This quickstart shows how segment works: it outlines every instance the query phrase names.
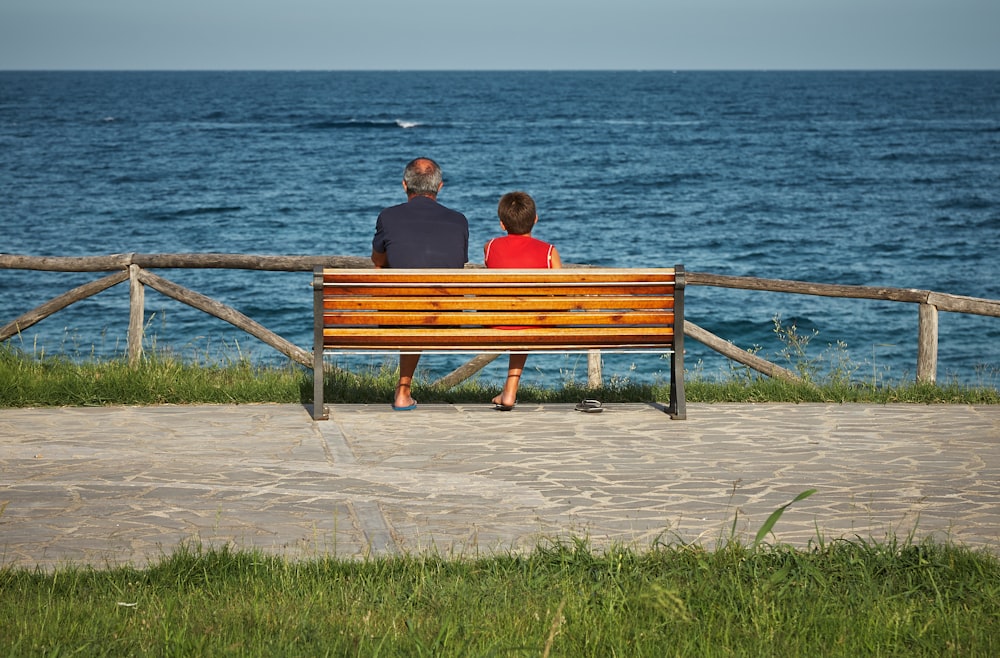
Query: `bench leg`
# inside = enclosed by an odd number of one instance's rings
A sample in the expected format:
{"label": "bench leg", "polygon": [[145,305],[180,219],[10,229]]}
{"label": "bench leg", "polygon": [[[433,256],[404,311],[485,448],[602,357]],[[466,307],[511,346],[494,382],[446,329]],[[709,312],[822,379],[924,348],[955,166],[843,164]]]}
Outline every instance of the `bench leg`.
{"label": "bench leg", "polygon": [[323,269],[320,265],[313,270],[313,324],[313,374],[314,378],[312,419],[317,420],[327,420],[329,416],[324,401],[324,340]]}
{"label": "bench leg", "polygon": [[671,371],[670,400],[667,412],[673,420],[686,420],[686,403],[683,378],[684,373],[683,368],[683,354],[678,359],[678,352],[671,354]]}
{"label": "bench leg", "polygon": [[322,353],[320,350],[319,356],[314,359],[314,370],[313,402],[312,417],[315,420],[329,420],[329,415],[328,410],[324,402],[324,371]]}

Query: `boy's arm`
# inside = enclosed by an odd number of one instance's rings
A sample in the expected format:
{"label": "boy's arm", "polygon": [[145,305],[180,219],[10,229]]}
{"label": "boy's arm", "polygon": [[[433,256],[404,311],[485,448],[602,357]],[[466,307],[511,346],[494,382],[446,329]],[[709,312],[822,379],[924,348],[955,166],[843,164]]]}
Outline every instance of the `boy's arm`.
{"label": "boy's arm", "polygon": [[557,249],[553,246],[550,253],[550,269],[561,269],[562,267],[561,259]]}

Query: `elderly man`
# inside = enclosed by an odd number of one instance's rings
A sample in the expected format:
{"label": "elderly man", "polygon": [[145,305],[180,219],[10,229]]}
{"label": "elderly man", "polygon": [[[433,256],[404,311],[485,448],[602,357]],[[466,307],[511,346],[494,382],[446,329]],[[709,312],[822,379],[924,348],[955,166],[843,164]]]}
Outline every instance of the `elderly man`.
{"label": "elderly man", "polygon": [[[376,268],[462,268],[468,260],[468,247],[469,231],[467,217],[438,203],[437,196],[443,185],[442,173],[437,163],[428,158],[416,158],[405,167],[402,183],[408,202],[384,209],[377,218],[371,258]],[[391,408],[401,411],[415,409],[417,404],[411,395],[412,378],[420,358],[420,354],[401,354],[398,380]]]}

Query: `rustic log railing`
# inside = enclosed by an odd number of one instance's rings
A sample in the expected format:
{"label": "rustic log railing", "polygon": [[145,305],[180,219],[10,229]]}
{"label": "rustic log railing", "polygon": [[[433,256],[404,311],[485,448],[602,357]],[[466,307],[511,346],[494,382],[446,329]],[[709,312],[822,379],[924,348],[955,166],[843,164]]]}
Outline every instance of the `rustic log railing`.
{"label": "rustic log railing", "polygon": [[[0,327],[0,341],[6,340],[67,306],[128,280],[130,284],[130,307],[127,345],[129,362],[135,365],[142,357],[145,287],[219,318],[254,336],[296,362],[311,368],[312,355],[231,307],[172,282],[147,270],[154,269],[235,269],[268,271],[309,272],[317,265],[336,268],[359,268],[372,266],[368,258],[343,256],[252,255],[207,253],[181,254],[129,254],[82,257],[55,257],[0,254],[0,269],[70,272],[113,272],[57,296]],[[938,342],[938,312],[942,311],[1000,317],[1000,301],[947,294],[927,290],[815,283],[798,281],[721,275],[688,271],[687,286],[705,286],[856,299],[867,299],[918,304],[917,382],[936,381]],[[763,359],[688,321],[685,325],[685,335],[734,360],[769,376],[792,380],[800,379],[795,373]],[[435,383],[451,386],[472,375],[496,357],[483,356],[475,358]],[[599,384],[599,358],[591,358],[589,384]]]}
{"label": "rustic log railing", "polygon": [[938,312],[942,311],[1000,317],[1000,300],[991,300],[918,289],[813,283],[788,280],[730,276],[705,273],[687,272],[687,284],[692,287],[696,285],[832,297],[879,300],[914,303],[918,304],[918,334],[916,378],[918,382],[936,382],[938,346]]}

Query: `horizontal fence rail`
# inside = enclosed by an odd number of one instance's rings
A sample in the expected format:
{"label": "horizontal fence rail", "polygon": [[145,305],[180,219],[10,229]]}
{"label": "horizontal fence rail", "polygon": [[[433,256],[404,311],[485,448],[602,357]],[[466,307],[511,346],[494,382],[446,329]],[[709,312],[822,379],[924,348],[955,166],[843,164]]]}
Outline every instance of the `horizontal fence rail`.
{"label": "horizontal fence rail", "polygon": [[[145,287],[223,320],[254,336],[296,362],[308,367],[312,365],[311,353],[272,332],[234,308],[177,284],[149,271],[153,269],[230,269],[311,273],[315,266],[334,268],[372,268],[369,258],[346,256],[263,255],[209,253],[157,254],[127,253],[102,256],[67,257],[0,254],[0,269],[70,272],[113,272],[109,275],[77,287],[55,297],[0,327],[0,341],[6,340],[66,307],[128,280],[130,284],[130,314],[127,345],[129,362],[135,364],[142,358]],[[918,305],[917,382],[934,382],[936,378],[938,343],[938,312],[942,311],[1000,317],[1000,301],[918,289],[832,284],[714,274],[688,271],[685,278],[687,286],[704,286],[818,296],[913,303]],[[687,320],[684,334],[729,358],[769,376],[790,380],[801,380],[796,374],[749,352]],[[481,355],[434,383],[450,387],[469,377],[493,360],[496,355]],[[600,385],[600,357],[594,354],[589,361],[589,385]],[[590,267],[569,264],[565,267]]]}

